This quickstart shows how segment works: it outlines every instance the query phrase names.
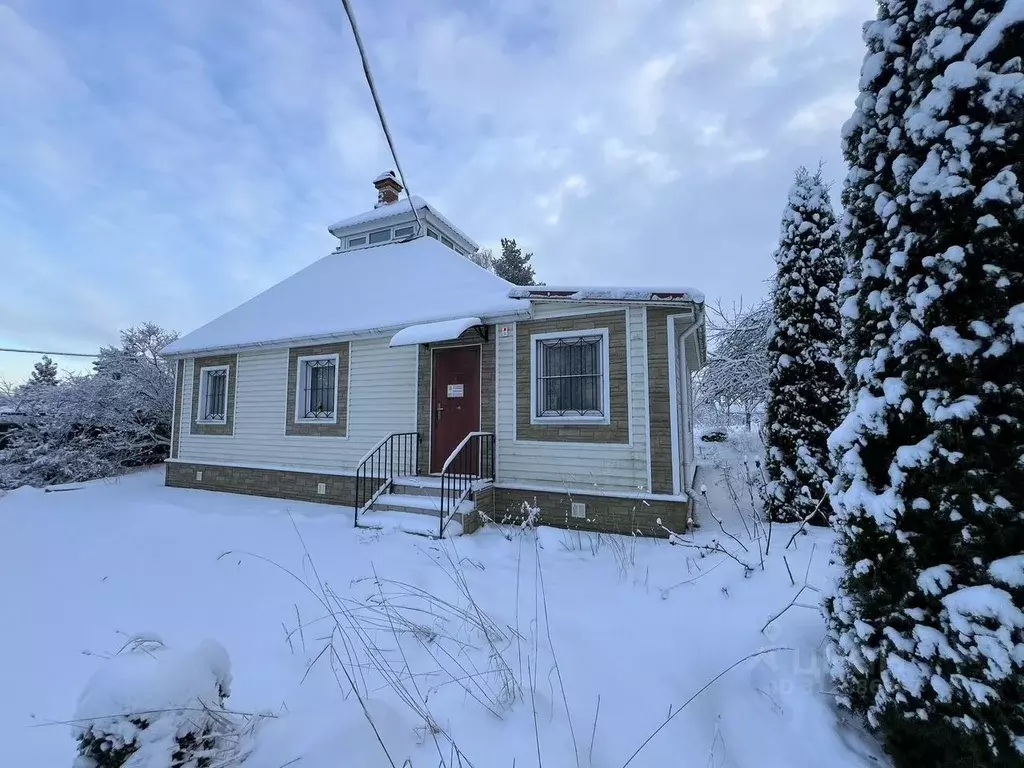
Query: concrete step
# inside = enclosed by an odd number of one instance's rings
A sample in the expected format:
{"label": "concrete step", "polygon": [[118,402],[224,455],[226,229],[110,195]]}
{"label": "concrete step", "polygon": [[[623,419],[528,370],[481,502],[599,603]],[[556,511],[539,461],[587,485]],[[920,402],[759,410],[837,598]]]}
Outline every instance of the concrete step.
{"label": "concrete step", "polygon": [[[437,476],[411,476],[407,477],[397,477],[393,480],[391,492],[396,494],[422,496],[440,498],[441,492],[441,478]],[[488,480],[478,480],[473,483],[474,489],[490,486],[492,481]],[[449,480],[448,488],[450,492],[452,486]]]}
{"label": "concrete step", "polygon": [[397,478],[393,481],[392,488],[392,492],[396,494],[431,497],[435,497],[439,498],[441,493],[440,484],[419,484],[412,482],[407,478]]}
{"label": "concrete step", "polygon": [[[413,494],[390,493],[381,495],[373,504],[372,510],[390,510],[400,512],[432,516],[436,518],[441,512],[441,496],[430,496]],[[459,507],[458,515],[467,514],[475,510],[475,503],[465,499]]]}
{"label": "concrete step", "polygon": [[[436,538],[438,533],[439,521],[436,515],[431,516],[392,510],[380,510],[376,508],[359,515],[358,528],[382,530],[397,530],[413,534]],[[447,526],[445,530],[445,538],[457,536],[462,534],[462,524],[458,514]]]}

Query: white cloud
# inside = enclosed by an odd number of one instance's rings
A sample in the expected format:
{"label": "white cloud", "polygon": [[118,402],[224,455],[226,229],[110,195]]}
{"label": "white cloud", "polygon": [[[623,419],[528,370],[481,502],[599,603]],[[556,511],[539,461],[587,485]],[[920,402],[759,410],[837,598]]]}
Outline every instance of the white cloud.
{"label": "white cloud", "polygon": [[564,207],[568,199],[572,198],[581,199],[587,197],[590,191],[586,178],[579,174],[571,174],[558,183],[555,188],[546,193],[539,195],[536,200],[538,206],[543,213],[545,222],[550,225],[558,224]]}
{"label": "white cloud", "polygon": [[[357,3],[360,25],[409,182],[482,243],[512,236],[534,253],[540,278],[552,283],[696,283],[712,296],[757,293],[772,264],[762,242],[777,231],[778,208],[795,165],[838,158],[839,99],[855,88],[861,55],[860,24],[874,11],[871,1],[699,0],[684,5],[665,0],[570,0],[556,5],[530,0],[463,5],[441,0],[385,10],[372,3]],[[326,224],[373,203],[369,179],[390,164],[341,7],[254,0],[243,6],[139,0],[129,18],[111,7],[88,35],[38,8],[55,0],[0,7],[0,102],[0,175],[17,181],[0,201],[0,246],[14,299],[0,313],[0,336],[28,344],[98,345],[115,339],[118,325],[152,319],[184,332],[329,251]],[[28,368],[29,361],[0,356],[0,376]],[[804,93],[833,94],[808,105]],[[743,210],[743,228],[731,225],[736,210]]]}
{"label": "white cloud", "polygon": [[836,125],[840,125],[852,114],[855,97],[854,89],[845,89],[826,95],[802,106],[795,112],[786,124],[786,129],[791,132],[800,133],[816,134],[826,131],[834,131]]}

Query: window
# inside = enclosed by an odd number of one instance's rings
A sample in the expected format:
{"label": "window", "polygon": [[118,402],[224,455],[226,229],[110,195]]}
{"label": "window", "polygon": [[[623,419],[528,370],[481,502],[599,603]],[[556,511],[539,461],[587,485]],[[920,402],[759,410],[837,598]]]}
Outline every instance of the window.
{"label": "window", "polygon": [[427,233],[428,237],[438,240],[439,239],[439,235],[435,230],[428,228]]}
{"label": "window", "polygon": [[377,230],[369,233],[369,244],[377,244],[391,240],[391,229],[383,229],[381,230]]}
{"label": "window", "polygon": [[203,367],[200,372],[200,387],[198,423],[225,424],[227,419],[227,403],[229,366],[218,366],[216,367]]}
{"label": "window", "polygon": [[454,250],[454,244],[452,240],[442,235],[441,238],[441,242],[446,246]]}
{"label": "window", "polygon": [[338,355],[315,356],[298,358],[298,366],[296,406],[296,421],[319,421],[336,422],[337,415]]}
{"label": "window", "polygon": [[455,249],[457,253],[464,256],[468,255],[468,252],[464,249],[457,245],[456,244],[454,249]]}
{"label": "window", "polygon": [[366,245],[367,241],[365,234],[364,236],[352,237],[348,239],[348,247],[355,247],[362,246]]}
{"label": "window", "polygon": [[394,230],[394,237],[395,239],[411,236],[414,232],[414,226],[405,226],[403,227],[399,227]]}
{"label": "window", "polygon": [[542,423],[546,421],[585,421],[608,423],[608,339],[606,330],[589,330],[580,332],[545,334],[533,337],[533,371],[534,379],[532,391],[534,421]]}

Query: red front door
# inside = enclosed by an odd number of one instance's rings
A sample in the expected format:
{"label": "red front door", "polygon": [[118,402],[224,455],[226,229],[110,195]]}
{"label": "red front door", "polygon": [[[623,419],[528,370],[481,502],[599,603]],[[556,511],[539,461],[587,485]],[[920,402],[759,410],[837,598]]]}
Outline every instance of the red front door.
{"label": "red front door", "polygon": [[480,426],[480,346],[464,346],[460,347],[438,348],[433,350],[433,367],[431,409],[431,438],[430,469],[431,473],[440,473],[449,455],[470,432],[478,431]]}

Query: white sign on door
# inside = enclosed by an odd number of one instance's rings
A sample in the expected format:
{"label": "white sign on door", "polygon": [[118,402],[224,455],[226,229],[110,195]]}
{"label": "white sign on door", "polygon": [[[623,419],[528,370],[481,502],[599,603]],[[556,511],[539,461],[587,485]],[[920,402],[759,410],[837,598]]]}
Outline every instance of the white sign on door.
{"label": "white sign on door", "polygon": [[447,387],[447,398],[460,398],[464,397],[464,384],[449,384]]}
{"label": "white sign on door", "polygon": [[507,326],[503,326],[500,330],[500,335],[503,337],[508,337],[509,335],[509,329]]}

